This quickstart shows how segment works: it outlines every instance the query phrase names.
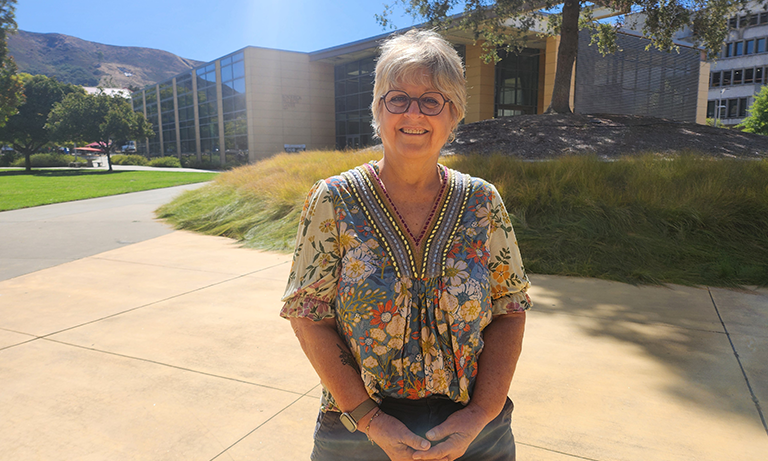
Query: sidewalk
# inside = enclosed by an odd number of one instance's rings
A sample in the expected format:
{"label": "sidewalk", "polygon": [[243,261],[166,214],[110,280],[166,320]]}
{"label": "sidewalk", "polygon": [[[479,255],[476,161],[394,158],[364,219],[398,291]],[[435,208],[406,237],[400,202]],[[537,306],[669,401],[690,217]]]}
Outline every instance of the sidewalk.
{"label": "sidewalk", "polygon": [[[22,460],[307,460],[320,396],[319,382],[286,321],[277,316],[291,256],[240,248],[229,239],[174,232],[0,282],[0,458]],[[509,395],[516,403],[512,424],[518,444],[518,460],[564,461],[593,460],[671,461],[708,460],[763,461],[768,453],[768,436],[757,407],[768,408],[768,290],[750,291],[680,287],[637,287],[601,280],[532,275],[534,308],[529,314],[523,355]]]}

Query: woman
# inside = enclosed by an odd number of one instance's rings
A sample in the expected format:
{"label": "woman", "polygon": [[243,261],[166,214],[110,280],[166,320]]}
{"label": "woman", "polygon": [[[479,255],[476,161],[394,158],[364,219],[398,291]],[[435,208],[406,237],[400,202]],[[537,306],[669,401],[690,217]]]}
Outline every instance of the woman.
{"label": "woman", "polygon": [[512,406],[507,394],[521,348],[529,286],[509,219],[496,188],[482,180],[464,175],[438,164],[439,153],[465,114],[466,94],[462,62],[453,47],[433,31],[412,31],[384,42],[375,70],[373,126],[383,145],[383,158],[315,184],[304,206],[291,273],[281,315],[289,318],[305,353],[325,385],[312,460],[412,460],[514,460],[514,441],[510,426]]}

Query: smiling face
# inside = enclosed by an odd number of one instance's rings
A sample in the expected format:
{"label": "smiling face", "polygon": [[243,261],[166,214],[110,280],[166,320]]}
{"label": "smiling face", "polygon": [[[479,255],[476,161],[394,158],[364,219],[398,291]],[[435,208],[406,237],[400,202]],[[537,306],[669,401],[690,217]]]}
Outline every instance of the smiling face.
{"label": "smiling face", "polygon": [[[418,104],[414,99],[406,112],[402,114],[391,114],[382,103],[379,118],[380,135],[384,148],[385,156],[394,160],[400,160],[427,158],[434,158],[436,162],[441,148],[445,145],[454,125],[450,101],[447,103],[440,114],[433,116],[424,116],[419,109]],[[413,98],[417,98],[427,92],[439,92],[428,83],[398,83],[390,89],[403,91]],[[425,82],[431,81],[426,77]]]}

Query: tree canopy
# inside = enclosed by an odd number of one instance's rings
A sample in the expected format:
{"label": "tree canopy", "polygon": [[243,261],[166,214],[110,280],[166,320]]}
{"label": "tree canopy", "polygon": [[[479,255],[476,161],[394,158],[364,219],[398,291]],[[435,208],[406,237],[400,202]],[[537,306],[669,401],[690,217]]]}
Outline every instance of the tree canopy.
{"label": "tree canopy", "polygon": [[760,92],[758,93],[749,109],[748,117],[741,122],[737,127],[742,129],[746,132],[759,134],[768,135],[768,86],[762,86]]}
{"label": "tree canopy", "polygon": [[80,143],[97,142],[102,151],[107,155],[109,170],[112,171],[111,155],[124,141],[155,136],[152,128],[141,113],[134,112],[128,100],[118,95],[110,96],[102,92],[95,95],[80,93],[71,93],[65,96],[63,100],[55,105],[48,118],[47,128],[51,131],[52,138],[63,141],[72,141]]}
{"label": "tree canopy", "polygon": [[[597,0],[588,2],[577,0],[394,0],[393,5],[401,5],[412,16],[438,28],[457,28],[471,32],[474,40],[482,43],[487,61],[498,60],[498,49],[515,52],[522,48],[536,25],[546,25],[544,33],[560,35],[552,102],[547,112],[570,113],[570,85],[573,66],[577,55],[579,29],[592,30],[592,41],[604,53],[616,51],[615,40],[617,31],[627,18],[623,13],[639,13],[642,17],[641,30],[652,46],[664,51],[677,50],[673,38],[676,32],[686,27],[693,29],[693,45],[703,46],[712,58],[719,52],[728,31],[727,17],[740,8],[744,8],[748,0]],[[594,13],[597,8],[608,8],[618,12],[612,23],[596,19]],[[392,26],[390,18],[393,9],[386,5],[383,14],[376,17],[383,26]],[[461,14],[451,16],[451,12],[461,9]]]}
{"label": "tree canopy", "polygon": [[79,86],[61,83],[54,78],[41,75],[32,76],[28,74],[20,74],[20,79],[23,85],[24,102],[18,107],[18,112],[10,117],[4,127],[0,129],[0,140],[13,146],[14,150],[25,156],[26,170],[31,171],[30,157],[51,141],[49,130],[45,129],[48,116],[56,102],[60,102],[67,94],[76,92],[84,93],[83,89]]}
{"label": "tree canopy", "polygon": [[2,127],[10,116],[16,113],[18,105],[24,100],[21,94],[21,82],[16,73],[17,67],[12,57],[8,54],[7,39],[9,33],[14,33],[17,29],[17,25],[15,21],[15,8],[16,0],[0,0],[0,127]]}

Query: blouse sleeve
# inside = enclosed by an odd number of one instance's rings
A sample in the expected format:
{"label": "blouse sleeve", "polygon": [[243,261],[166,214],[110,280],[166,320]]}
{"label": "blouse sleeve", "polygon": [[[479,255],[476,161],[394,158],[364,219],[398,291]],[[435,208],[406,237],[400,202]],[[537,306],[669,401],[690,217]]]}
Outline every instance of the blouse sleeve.
{"label": "blouse sleeve", "polygon": [[491,202],[488,216],[490,220],[489,256],[489,269],[491,273],[491,290],[493,302],[492,313],[496,315],[525,311],[533,305],[527,293],[530,283],[525,272],[514,231],[509,216],[497,190],[493,185],[489,185],[491,190]]}
{"label": "blouse sleeve", "polygon": [[339,270],[339,260],[337,230],[332,195],[325,181],[319,181],[311,189],[304,204],[300,219],[292,265],[285,293],[281,299],[284,303],[280,315],[285,318],[304,317],[317,321],[335,317],[334,298],[335,300]]}

